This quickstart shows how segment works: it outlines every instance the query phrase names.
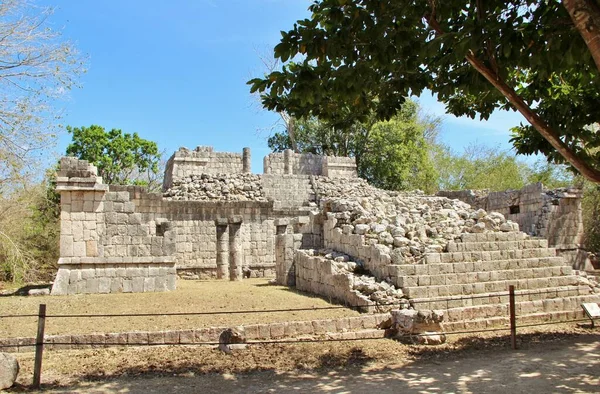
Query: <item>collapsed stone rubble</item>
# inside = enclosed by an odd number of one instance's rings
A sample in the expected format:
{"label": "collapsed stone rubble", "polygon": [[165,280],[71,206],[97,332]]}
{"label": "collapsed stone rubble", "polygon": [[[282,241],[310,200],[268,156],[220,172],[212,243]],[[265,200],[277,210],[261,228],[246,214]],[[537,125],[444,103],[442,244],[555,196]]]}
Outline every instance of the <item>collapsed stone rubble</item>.
{"label": "collapsed stone rubble", "polygon": [[163,196],[170,201],[183,201],[187,200],[206,201],[253,201],[266,202],[267,200],[263,188],[260,175],[242,173],[240,174],[212,174],[190,175],[186,177],[175,180],[171,188],[163,192]]}

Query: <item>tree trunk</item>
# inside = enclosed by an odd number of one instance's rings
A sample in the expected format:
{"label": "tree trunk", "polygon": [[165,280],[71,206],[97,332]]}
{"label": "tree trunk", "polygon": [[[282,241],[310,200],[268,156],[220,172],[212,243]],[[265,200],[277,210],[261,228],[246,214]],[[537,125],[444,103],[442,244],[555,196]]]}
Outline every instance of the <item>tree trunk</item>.
{"label": "tree trunk", "polygon": [[506,97],[509,101],[527,120],[557,151],[561,155],[586,178],[591,181],[596,183],[600,183],[600,171],[591,166],[578,156],[562,141],[557,133],[541,119],[523,99],[509,86],[472,54],[468,54],[466,57],[470,64],[480,73],[496,88]]}
{"label": "tree trunk", "polygon": [[593,0],[563,0],[562,4],[568,12],[575,26],[583,38],[592,55],[599,73],[600,71],[600,6]]}

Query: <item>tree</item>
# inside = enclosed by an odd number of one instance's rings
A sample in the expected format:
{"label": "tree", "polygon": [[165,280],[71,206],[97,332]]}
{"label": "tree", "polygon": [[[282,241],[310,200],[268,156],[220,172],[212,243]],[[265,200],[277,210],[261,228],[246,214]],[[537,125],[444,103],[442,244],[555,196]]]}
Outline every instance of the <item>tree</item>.
{"label": "tree", "polygon": [[448,113],[486,119],[496,108],[520,111],[531,126],[518,129],[513,141],[519,153],[545,153],[551,161],[569,163],[587,179],[600,183],[600,137],[595,126],[600,122],[600,75],[600,5],[590,0],[537,1],[531,0],[485,1],[385,0],[317,0],[310,7],[312,18],[298,21],[290,31],[282,33],[281,41],[275,48],[275,56],[282,61],[302,56],[302,60],[285,64],[282,69],[248,82],[252,91],[262,92],[262,103],[268,109],[287,112],[293,116],[313,116],[334,121],[343,113],[362,119],[374,113],[381,119],[389,119],[410,95],[418,95],[425,89],[430,89],[446,107]]}
{"label": "tree", "polygon": [[530,165],[517,157],[514,153],[502,150],[498,147],[489,147],[479,144],[473,144],[469,146],[461,153],[455,153],[449,147],[442,144],[433,145],[433,164],[438,175],[437,183],[439,190],[457,190],[474,189],[478,190],[487,189],[493,191],[502,191],[510,189],[519,189],[530,183],[542,182],[548,188],[563,187],[573,183],[573,179],[565,170],[564,166],[555,165],[540,160]]}
{"label": "tree", "polygon": [[[429,148],[428,137],[432,139],[439,122],[434,117],[424,121],[419,116],[418,104],[412,101],[406,101],[400,112],[389,121],[377,122],[373,119],[344,126],[340,128],[313,117],[307,119],[301,118],[297,120],[295,130],[296,146],[299,152],[326,155],[350,156],[356,159],[359,176],[367,180],[375,186],[390,190],[424,189],[431,192],[435,187],[435,174],[428,152]],[[276,133],[268,139],[269,147],[274,151],[279,152],[292,147],[288,131],[281,133]]]}
{"label": "tree", "polygon": [[47,20],[52,13],[51,9],[39,9],[34,7],[26,0],[8,0],[0,2],[0,162],[0,188],[19,178],[22,172],[32,165],[35,160],[34,153],[53,143],[55,138],[55,122],[60,112],[55,108],[56,100],[65,95],[68,90],[76,84],[76,78],[83,70],[83,64],[73,46],[69,43],[60,40],[60,35],[48,27]]}
{"label": "tree", "polygon": [[[140,138],[137,133],[130,134],[124,133],[119,129],[113,129],[107,132],[102,126],[92,125],[88,127],[79,128],[68,126],[67,130],[72,136],[72,142],[68,146],[66,150],[67,155],[74,156],[87,161],[97,166],[99,173],[107,184],[133,184],[148,185],[150,180],[156,179],[153,175],[157,174],[161,158],[156,143]],[[156,188],[156,185],[150,184],[151,188]]]}

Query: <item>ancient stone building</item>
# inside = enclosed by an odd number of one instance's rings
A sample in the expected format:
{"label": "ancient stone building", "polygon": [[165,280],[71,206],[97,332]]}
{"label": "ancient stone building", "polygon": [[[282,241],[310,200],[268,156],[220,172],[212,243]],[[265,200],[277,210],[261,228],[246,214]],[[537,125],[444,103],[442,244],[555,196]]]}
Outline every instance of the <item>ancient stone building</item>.
{"label": "ancient stone building", "polygon": [[402,308],[422,310],[444,309],[446,327],[453,329],[476,329],[506,323],[508,285],[517,287],[517,310],[522,322],[580,317],[580,302],[599,302],[598,285],[567,263],[556,251],[567,253],[579,246],[580,226],[579,195],[573,190],[550,193],[537,184],[517,192],[439,196],[379,190],[358,177],[353,159],[286,152],[265,156],[263,174],[250,174],[250,151],[245,148],[241,154],[213,152],[212,148],[199,147],[192,151],[181,147],[168,161],[162,193],[152,194],[139,187],[104,185],[91,164],[72,158],[62,158],[56,186],[61,195],[61,256],[52,294],[164,291],[174,289],[178,277],[242,280],[246,276],[274,277],[277,283],[290,286],[371,312]]}

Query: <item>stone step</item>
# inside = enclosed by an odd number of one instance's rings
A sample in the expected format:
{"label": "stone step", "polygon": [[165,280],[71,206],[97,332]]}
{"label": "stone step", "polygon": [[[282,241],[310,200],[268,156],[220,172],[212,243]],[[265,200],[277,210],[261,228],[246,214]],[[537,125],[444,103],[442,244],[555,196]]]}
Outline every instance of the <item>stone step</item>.
{"label": "stone step", "polygon": [[[509,300],[508,293],[508,289],[502,291],[476,295],[472,297],[467,297],[460,295],[447,297],[429,298],[417,298],[409,300],[415,309],[438,309],[447,310],[455,308],[463,308],[477,306],[500,304],[504,304],[508,305]],[[516,302],[526,302],[568,297],[585,296],[590,295],[590,287],[582,285],[575,285],[571,286],[564,286],[556,288],[546,288],[535,290],[515,291],[515,296]]]}
{"label": "stone step", "polygon": [[507,250],[485,251],[457,252],[433,253],[425,253],[425,263],[442,263],[465,262],[488,261],[518,259],[531,258],[552,257],[556,257],[556,250],[553,248],[534,248],[530,249],[517,249]]}
{"label": "stone step", "polygon": [[577,284],[577,277],[572,275],[568,276],[543,278],[521,279],[493,281],[478,283],[461,284],[403,287],[402,289],[405,295],[410,298],[426,298],[445,297],[457,295],[466,295],[491,293],[507,291],[509,285],[514,285],[516,290],[528,290],[569,286]]}
{"label": "stone step", "polygon": [[489,251],[510,250],[525,249],[548,248],[548,239],[523,239],[525,240],[511,241],[497,241],[475,242],[449,242],[447,246],[447,252],[459,252],[482,251]]}
{"label": "stone step", "polygon": [[[586,318],[580,304],[588,302],[600,302],[600,295],[594,294],[523,302],[517,302],[515,308],[517,327],[531,324],[580,319]],[[492,328],[509,325],[509,316],[508,303],[503,304],[489,305],[450,309],[445,311],[445,318],[444,327],[446,331],[473,330]]]}
{"label": "stone step", "polygon": [[551,266],[549,267],[525,268],[520,268],[501,270],[486,271],[459,273],[453,273],[433,275],[414,275],[399,277],[395,280],[395,285],[402,288],[420,286],[443,285],[466,284],[478,283],[494,281],[523,279],[555,277],[569,275],[574,272],[571,266]]}
{"label": "stone step", "polygon": [[[508,334],[511,321],[507,315],[502,317],[498,317],[448,322],[445,322],[443,325],[445,332],[461,332],[465,331],[469,332],[490,329],[496,329],[505,327]],[[548,312],[536,314],[529,316],[525,316],[517,317],[517,333],[518,335],[519,325],[527,325],[539,323],[557,322],[584,319],[583,311],[560,311],[558,312]]]}
{"label": "stone step", "polygon": [[[473,272],[489,272],[501,270],[507,270],[550,267],[570,267],[565,264],[563,257],[552,257],[509,259],[490,261],[467,262],[447,263],[439,263],[427,262],[424,264],[412,264],[390,265],[388,267],[389,276],[396,278],[413,275],[435,275],[456,273],[457,274]],[[572,272],[565,268],[565,272]]]}
{"label": "stone step", "polygon": [[[589,295],[576,295],[551,298],[547,297],[529,301],[519,301],[515,303],[515,312],[517,316],[527,315],[539,313],[552,312],[567,310],[576,310],[580,308],[581,303],[596,300],[600,300],[600,296],[587,294]],[[504,303],[480,305],[452,308],[445,310],[445,320],[450,322],[454,321],[471,320],[486,318],[491,318],[501,316],[508,316],[509,312],[509,304],[507,299]]]}
{"label": "stone step", "polygon": [[464,233],[454,242],[485,242],[508,241],[518,241],[527,239],[531,239],[531,237],[525,233],[521,232],[487,232],[485,233]]}

